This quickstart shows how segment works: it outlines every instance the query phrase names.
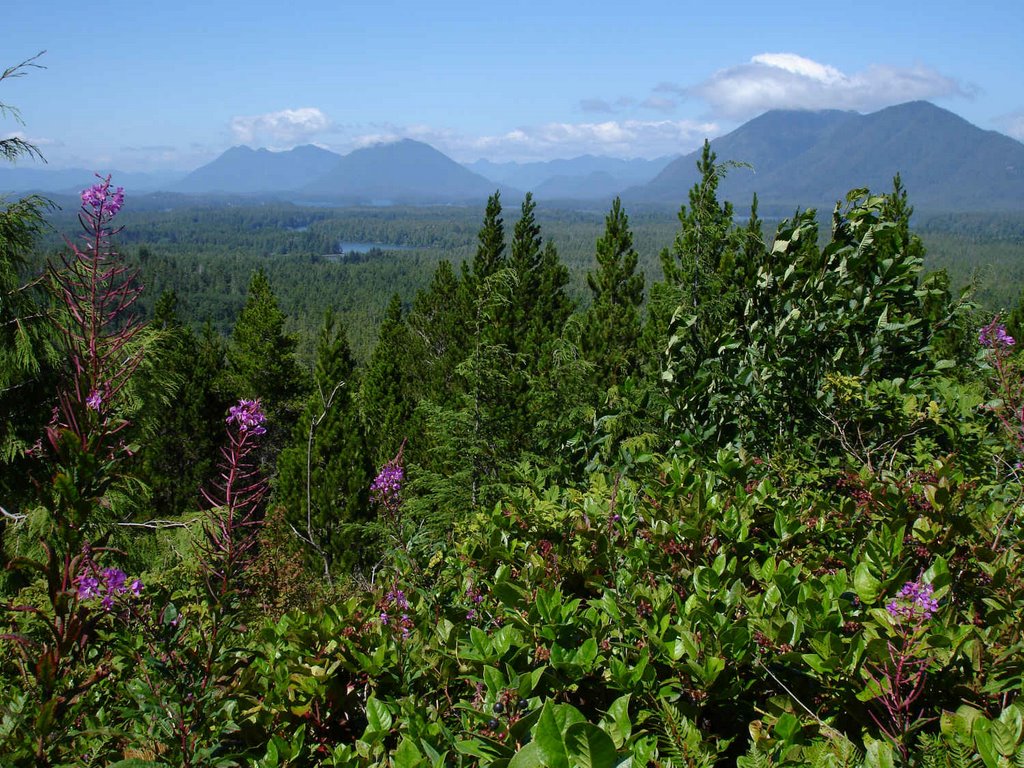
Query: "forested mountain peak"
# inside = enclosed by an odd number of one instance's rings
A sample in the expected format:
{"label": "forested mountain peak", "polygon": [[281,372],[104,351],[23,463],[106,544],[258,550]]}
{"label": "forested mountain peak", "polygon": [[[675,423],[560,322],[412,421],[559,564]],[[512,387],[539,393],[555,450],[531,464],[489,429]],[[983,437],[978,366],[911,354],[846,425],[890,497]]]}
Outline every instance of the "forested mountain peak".
{"label": "forested mountain peak", "polygon": [[[899,172],[919,211],[1020,210],[1024,196],[1024,144],[996,132],[982,130],[957,115],[928,102],[914,101],[866,114],[833,110],[819,111],[771,110],[710,143],[719,159],[747,163],[752,167],[730,169],[722,184],[723,196],[740,204],[757,192],[764,211],[785,214],[799,204],[829,207],[852,187],[882,188]],[[627,200],[672,204],[697,180],[696,161],[699,153],[692,153],[669,164],[651,183],[624,192]]]}
{"label": "forested mountain peak", "polygon": [[197,169],[173,186],[170,191],[194,194],[219,193],[242,194],[264,194],[295,189],[318,177],[340,159],[339,155],[312,145],[299,146],[287,151],[272,151],[264,148],[256,149],[241,145],[230,148],[213,161]]}
{"label": "forested mountain peak", "polygon": [[467,169],[428,144],[409,139],[379,144],[355,150],[342,158],[326,173],[303,187],[299,196],[345,202],[388,202],[431,203],[479,200],[494,191],[494,183]]}

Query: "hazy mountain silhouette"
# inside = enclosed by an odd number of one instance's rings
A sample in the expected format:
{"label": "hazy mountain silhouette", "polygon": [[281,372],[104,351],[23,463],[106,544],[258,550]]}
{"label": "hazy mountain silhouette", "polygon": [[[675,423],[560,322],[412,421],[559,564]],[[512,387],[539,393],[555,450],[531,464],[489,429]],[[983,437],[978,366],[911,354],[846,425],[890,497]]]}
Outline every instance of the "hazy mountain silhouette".
{"label": "hazy mountain silhouette", "polygon": [[326,173],[297,191],[298,197],[323,201],[374,203],[434,203],[479,202],[486,199],[499,185],[467,169],[428,144],[407,139],[398,142],[376,145],[354,151],[343,157]]}
{"label": "hazy mountain silhouette", "polygon": [[[956,115],[927,102],[910,102],[866,115],[837,111],[769,111],[710,143],[720,162],[729,160],[749,163],[753,168],[730,167],[720,186],[719,199],[729,199],[741,212],[756,191],[764,211],[790,212],[796,207],[829,206],[843,197],[850,188],[867,187],[879,193],[890,190],[894,174],[900,173],[913,205],[919,210],[945,211],[990,210],[1024,210],[1024,144],[997,132],[982,130]],[[629,189],[622,195],[626,201],[678,205],[686,201],[689,190],[697,180],[698,151],[673,161],[649,183]]]}
{"label": "hazy mountain silhouette", "polygon": [[[852,188],[867,187],[877,192],[890,190],[893,176],[899,172],[918,211],[1024,211],[1024,144],[1000,133],[982,130],[956,115],[926,102],[910,102],[866,115],[841,111],[769,111],[711,142],[720,162],[737,161],[752,167],[728,167],[718,195],[743,211],[756,191],[765,215],[786,215],[798,207],[830,207]],[[623,160],[589,155],[540,163],[492,163],[483,159],[465,167],[425,143],[405,140],[356,150],[344,156],[310,145],[280,152],[236,146],[175,182],[172,175],[114,172],[114,183],[134,193],[158,190],[192,196],[273,196],[291,200],[344,204],[480,204],[498,187],[511,200],[532,189],[540,200],[606,202],[619,193],[627,203],[679,207],[697,179],[696,163],[699,151],[675,159]],[[26,166],[0,167],[0,195],[30,192],[73,194],[96,181],[92,170],[60,170]]]}
{"label": "hazy mountain silhouette", "polygon": [[197,195],[210,193],[262,195],[289,192],[305,185],[322,175],[341,159],[340,155],[312,145],[303,145],[287,151],[276,152],[265,149],[254,149],[244,146],[237,146],[227,150],[213,161],[197,169],[176,184],[170,186],[166,191]]}
{"label": "hazy mountain silhouette", "polygon": [[[46,194],[76,194],[97,182],[96,171],[81,168],[61,169],[50,169],[43,165],[26,166],[0,165],[0,195],[38,192]],[[155,191],[170,186],[184,175],[183,173],[167,172],[129,172],[103,169],[104,176],[109,173],[115,186],[122,186],[134,193]]]}
{"label": "hazy mountain silhouette", "polygon": [[512,162],[496,163],[483,159],[467,164],[467,168],[495,182],[534,192],[538,198],[547,199],[559,198],[602,199],[614,194],[629,186],[647,183],[679,155],[664,156],[650,160],[639,158],[631,160],[587,154],[569,159],[560,159],[523,163]]}

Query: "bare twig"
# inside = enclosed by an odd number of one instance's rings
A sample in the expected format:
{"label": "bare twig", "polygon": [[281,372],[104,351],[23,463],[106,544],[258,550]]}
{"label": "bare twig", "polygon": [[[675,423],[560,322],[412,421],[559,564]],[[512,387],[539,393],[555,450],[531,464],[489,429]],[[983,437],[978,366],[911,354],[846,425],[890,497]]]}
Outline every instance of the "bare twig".
{"label": "bare twig", "polygon": [[24,513],[14,513],[10,512],[4,507],[0,506],[0,513],[3,517],[16,523],[20,523],[28,518],[28,515]]}

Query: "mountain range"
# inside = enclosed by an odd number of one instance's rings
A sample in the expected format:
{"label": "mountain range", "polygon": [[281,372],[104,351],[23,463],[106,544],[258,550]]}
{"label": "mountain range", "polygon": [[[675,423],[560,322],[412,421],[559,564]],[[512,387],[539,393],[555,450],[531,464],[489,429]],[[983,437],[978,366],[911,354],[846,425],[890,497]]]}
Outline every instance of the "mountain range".
{"label": "mountain range", "polygon": [[[796,207],[830,206],[851,188],[866,187],[878,192],[890,189],[893,175],[900,173],[915,208],[930,211],[1024,211],[1024,144],[1007,136],[978,128],[951,112],[926,102],[910,102],[869,114],[841,111],[771,110],[710,142],[719,162],[734,161],[741,165],[727,166],[718,197],[732,200],[741,211],[755,192],[766,215],[791,213]],[[696,164],[700,151],[650,160],[627,160],[587,155],[571,159],[532,163],[494,163],[483,159],[464,166],[423,142],[405,140],[358,149],[344,156],[309,144],[282,152],[238,146],[185,176],[115,173],[115,183],[139,192],[162,191],[195,196],[224,195],[266,197],[321,204],[479,204],[498,188],[509,201],[532,189],[538,199],[564,205],[605,206],[617,194],[630,206],[676,207],[687,200],[688,191],[698,179]],[[93,181],[93,173],[82,170],[48,171],[34,168],[0,167],[0,194],[32,191],[62,193],[83,188]]]}
{"label": "mountain range", "polygon": [[[952,211],[1024,211],[1024,144],[1000,133],[982,130],[953,113],[926,102],[917,101],[891,107],[867,115],[842,111],[769,111],[710,143],[719,160],[738,160],[752,166],[730,168],[719,187],[719,198],[745,205],[755,192],[770,208],[790,212],[797,206],[830,206],[852,188],[867,187],[874,191],[888,191],[898,171],[917,210]],[[624,201],[678,205],[698,178],[696,167],[699,151],[672,161],[653,181],[623,191]]]}

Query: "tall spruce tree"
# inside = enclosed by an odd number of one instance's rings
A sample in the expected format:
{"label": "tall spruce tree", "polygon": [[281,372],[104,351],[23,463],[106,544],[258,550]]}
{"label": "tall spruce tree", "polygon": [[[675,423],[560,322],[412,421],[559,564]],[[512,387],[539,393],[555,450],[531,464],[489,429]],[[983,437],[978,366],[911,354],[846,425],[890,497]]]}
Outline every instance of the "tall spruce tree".
{"label": "tall spruce tree", "polygon": [[380,466],[396,454],[410,427],[409,420],[415,404],[410,390],[409,359],[410,334],[402,312],[401,299],[397,293],[392,296],[379,331],[376,345],[362,377],[360,396],[361,410],[374,465]]}
{"label": "tall spruce tree", "polygon": [[686,329],[685,352],[693,362],[703,358],[712,339],[734,303],[735,286],[732,282],[738,238],[733,222],[733,208],[730,202],[719,203],[717,193],[719,182],[729,163],[720,163],[706,140],[696,166],[701,178],[689,192],[689,208],[682,206],[678,215],[680,227],[671,249],[662,250],[661,256],[664,284],[652,287],[644,336],[645,353],[657,360],[652,370],[660,370],[660,360],[669,338],[669,327],[673,316],[679,314],[686,318],[677,327]]}
{"label": "tall spruce tree", "polygon": [[410,337],[410,369],[414,395],[417,400],[429,399],[439,404],[454,403],[462,389],[455,369],[464,360],[467,353],[466,327],[467,319],[460,297],[465,296],[461,283],[450,262],[444,260],[439,264],[428,288],[417,293],[408,317]]}
{"label": "tall spruce tree", "polygon": [[285,518],[329,574],[334,566],[352,566],[360,548],[353,544],[361,538],[360,524],[369,521],[368,493],[373,471],[357,400],[356,365],[343,327],[329,311],[320,330],[314,374],[314,390],[292,434],[292,439],[279,458],[276,498],[285,508]]}
{"label": "tall spruce tree", "polygon": [[[136,379],[159,378],[167,396],[173,397],[173,406],[144,410],[141,415],[143,430],[147,435],[139,454],[140,474],[149,487],[154,516],[165,518],[179,515],[199,505],[201,485],[211,476],[223,442],[224,416],[230,402],[218,386],[224,371],[224,352],[222,343],[208,323],[200,337],[180,321],[176,294],[167,290],[156,303],[150,328],[160,332],[158,342],[152,352],[155,362],[136,374]],[[155,388],[143,383],[142,389],[152,392]],[[169,381],[174,390],[165,390]]]}
{"label": "tall spruce tree", "polygon": [[488,200],[485,211],[484,221],[478,233],[478,247],[472,263],[470,273],[473,277],[474,283],[479,283],[505,266],[505,234],[500,197],[500,192],[496,191]]}
{"label": "tall spruce tree", "polygon": [[510,445],[518,452],[527,447],[529,435],[537,423],[545,421],[550,415],[544,410],[555,407],[547,389],[550,383],[542,381],[552,370],[552,355],[562,330],[574,307],[565,290],[568,280],[568,270],[561,264],[554,243],[543,244],[540,227],[536,220],[536,204],[529,192],[522,203],[521,215],[514,228],[509,265],[516,274],[509,302],[497,318],[502,330],[500,337],[510,354],[521,363],[509,376],[506,404]]}
{"label": "tall spruce tree", "polygon": [[287,440],[297,416],[302,411],[306,382],[296,356],[297,339],[285,330],[285,316],[280,309],[265,271],[261,267],[253,274],[249,284],[246,301],[236,321],[227,351],[227,378],[229,391],[237,398],[260,398],[267,417],[267,433],[262,461],[272,461]]}
{"label": "tall spruce tree", "polygon": [[638,362],[639,351],[637,347],[640,334],[640,311],[644,296],[644,275],[636,272],[638,254],[634,248],[628,217],[622,208],[620,199],[616,198],[606,219],[605,232],[596,245],[597,270],[587,274],[587,281],[593,297],[587,316],[582,340],[584,356],[594,365],[594,378],[600,391],[619,384],[635,372]]}

